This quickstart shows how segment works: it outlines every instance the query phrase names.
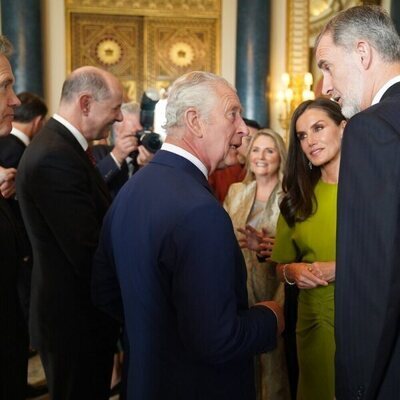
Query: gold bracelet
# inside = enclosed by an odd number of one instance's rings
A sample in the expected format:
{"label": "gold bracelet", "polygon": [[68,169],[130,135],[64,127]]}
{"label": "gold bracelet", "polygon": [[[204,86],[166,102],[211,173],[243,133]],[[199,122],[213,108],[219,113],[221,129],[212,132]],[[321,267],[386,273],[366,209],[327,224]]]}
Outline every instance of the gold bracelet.
{"label": "gold bracelet", "polygon": [[289,281],[288,277],[287,279],[286,271],[286,267],[290,264],[285,264],[283,267],[283,275],[284,279],[287,284],[293,286],[291,285],[295,285],[296,282],[294,281]]}

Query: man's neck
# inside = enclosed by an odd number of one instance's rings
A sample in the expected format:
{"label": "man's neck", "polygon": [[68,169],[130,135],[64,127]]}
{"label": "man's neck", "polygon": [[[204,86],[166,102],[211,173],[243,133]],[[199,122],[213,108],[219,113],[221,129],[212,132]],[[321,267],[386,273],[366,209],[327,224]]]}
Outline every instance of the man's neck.
{"label": "man's neck", "polygon": [[366,82],[371,82],[370,90],[366,92],[370,94],[365,98],[365,99],[362,105],[362,109],[369,107],[374,102],[374,98],[383,87],[392,79],[400,75],[400,63],[381,63],[379,66],[375,67],[374,71],[371,71],[370,77],[367,77]]}
{"label": "man's neck", "polygon": [[31,141],[32,138],[32,131],[30,123],[22,123],[15,121],[14,120],[12,124],[14,128],[15,128],[26,135]]}

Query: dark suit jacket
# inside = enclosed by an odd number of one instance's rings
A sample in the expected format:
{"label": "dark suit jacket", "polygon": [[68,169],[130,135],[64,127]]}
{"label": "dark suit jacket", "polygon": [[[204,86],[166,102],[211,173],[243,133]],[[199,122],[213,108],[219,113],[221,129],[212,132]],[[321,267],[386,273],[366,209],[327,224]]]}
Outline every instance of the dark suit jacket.
{"label": "dark suit jacket", "polygon": [[108,346],[113,346],[117,328],[106,315],[96,309],[92,304],[90,296],[90,283],[92,268],[92,258],[98,242],[98,237],[103,217],[110,203],[109,194],[101,177],[74,136],[61,124],[54,119],[50,119],[26,150],[20,162],[17,179],[17,190],[22,213],[32,245],[34,263],[32,277],[32,285],[30,327],[32,345],[40,350],[55,351],[66,351],[79,348],[89,351]]}
{"label": "dark suit jacket", "polygon": [[22,260],[22,255],[20,251],[20,238],[14,215],[5,200],[0,197],[0,251],[1,257],[0,270],[0,363],[2,370],[0,374],[0,399],[10,399],[21,400],[25,399],[25,392],[27,368],[27,360],[28,338],[26,322],[24,319],[21,304],[18,295],[18,283]]}
{"label": "dark suit jacket", "polygon": [[[30,287],[32,264],[32,251],[22,218],[18,202],[15,197],[6,200],[7,201],[15,216],[17,225],[21,235],[21,241],[20,245],[22,254],[22,258],[23,264],[20,272],[21,278],[18,283],[19,285],[19,294],[23,307],[25,318],[28,321],[29,309]],[[21,158],[26,148],[26,145],[19,138],[12,134],[0,137],[0,166],[7,168],[17,168]]]}
{"label": "dark suit jacket", "polygon": [[96,161],[96,166],[100,173],[106,183],[112,197],[114,198],[123,185],[128,181],[129,177],[128,167],[126,162],[123,162],[120,169],[110,154],[113,148],[112,146],[102,145],[96,145],[92,147],[92,152],[94,157]]}
{"label": "dark suit jacket", "polygon": [[26,148],[26,146],[19,138],[12,134],[0,137],[0,165],[7,168],[17,168],[20,160]]}
{"label": "dark suit jacket", "polygon": [[338,400],[357,399],[400,399],[400,173],[400,84],[396,84],[387,91],[379,103],[354,116],[348,123],[344,132],[338,194],[338,230],[335,305],[335,325],[337,349],[336,356],[336,396]]}
{"label": "dark suit jacket", "polygon": [[97,304],[110,313],[118,313],[120,302],[118,290],[112,271],[116,268],[123,301],[126,333],[129,341],[128,399],[142,400],[193,400],[242,400],[255,398],[252,355],[272,349],[276,343],[276,319],[272,311],[263,307],[247,308],[246,269],[229,217],[210,191],[206,178],[191,162],[170,152],[159,151],[149,165],[135,174],[121,190],[105,220],[100,246],[95,259],[94,280],[94,297]]}

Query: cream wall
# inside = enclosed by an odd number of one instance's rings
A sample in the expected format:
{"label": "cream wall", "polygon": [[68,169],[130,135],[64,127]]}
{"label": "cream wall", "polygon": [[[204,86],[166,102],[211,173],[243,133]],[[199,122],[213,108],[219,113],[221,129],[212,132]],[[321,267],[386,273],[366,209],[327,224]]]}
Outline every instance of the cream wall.
{"label": "cream wall", "polygon": [[57,110],[62,86],[64,80],[66,75],[66,53],[65,48],[66,44],[65,31],[65,15],[64,0],[43,0],[43,17],[44,27],[43,32],[44,54],[44,89],[45,97],[49,110],[49,116]]}

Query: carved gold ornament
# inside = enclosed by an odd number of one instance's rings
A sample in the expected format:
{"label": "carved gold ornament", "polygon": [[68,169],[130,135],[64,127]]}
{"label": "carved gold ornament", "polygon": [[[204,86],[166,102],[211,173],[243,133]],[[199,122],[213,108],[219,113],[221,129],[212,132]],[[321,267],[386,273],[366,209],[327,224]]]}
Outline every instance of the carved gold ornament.
{"label": "carved gold ornament", "polygon": [[184,42],[179,42],[172,45],[169,51],[169,57],[172,62],[176,65],[180,67],[185,67],[189,66],[192,62],[194,58],[194,51],[192,47],[188,44]]}
{"label": "carved gold ornament", "polygon": [[97,44],[96,51],[96,55],[99,61],[104,64],[108,66],[117,64],[121,59],[122,54],[123,50],[119,43],[113,38],[107,38],[102,40]]}

